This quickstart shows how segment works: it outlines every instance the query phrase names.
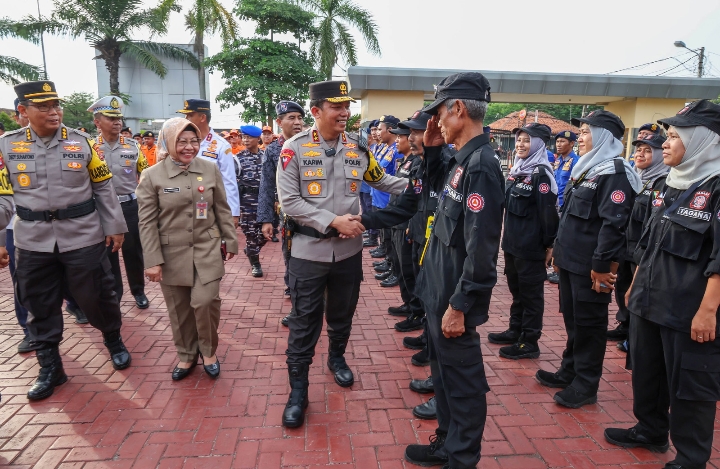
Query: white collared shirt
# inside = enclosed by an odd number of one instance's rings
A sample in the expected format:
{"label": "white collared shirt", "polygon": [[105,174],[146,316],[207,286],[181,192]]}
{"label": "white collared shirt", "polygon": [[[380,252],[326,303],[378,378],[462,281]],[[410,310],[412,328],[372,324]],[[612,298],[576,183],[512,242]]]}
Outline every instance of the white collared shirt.
{"label": "white collared shirt", "polygon": [[232,213],[232,216],[236,217],[240,216],[240,202],[235,169],[234,157],[232,150],[231,145],[211,128],[209,133],[201,142],[200,148],[198,156],[217,164],[221,173],[227,196],[227,201]]}

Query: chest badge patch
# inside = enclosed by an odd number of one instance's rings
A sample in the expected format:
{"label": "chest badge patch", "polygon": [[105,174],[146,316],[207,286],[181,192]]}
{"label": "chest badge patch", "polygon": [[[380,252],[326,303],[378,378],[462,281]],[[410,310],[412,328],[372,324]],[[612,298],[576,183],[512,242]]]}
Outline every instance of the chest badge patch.
{"label": "chest badge patch", "polygon": [[80,169],[82,166],[79,162],[73,161],[67,164],[68,167],[72,169]]}
{"label": "chest badge patch", "polygon": [[21,187],[26,187],[30,186],[31,182],[31,181],[30,177],[26,174],[19,174],[18,177],[18,182]]}
{"label": "chest badge patch", "polygon": [[613,203],[619,204],[623,203],[625,200],[625,196],[624,192],[620,190],[615,190],[611,195],[611,199]]}
{"label": "chest badge patch", "polygon": [[458,167],[455,172],[452,179],[450,184],[453,188],[457,188],[461,178],[464,171],[464,167]]}
{"label": "chest badge patch", "polygon": [[10,150],[13,152],[18,153],[25,153],[30,152],[30,148],[24,147],[14,147]]}
{"label": "chest badge patch", "polygon": [[357,192],[358,188],[358,186],[356,182],[351,182],[349,187],[350,191],[354,193]]}
{"label": "chest badge patch", "polygon": [[358,158],[358,154],[357,153],[352,151],[349,151],[345,153],[345,156],[351,158]]}
{"label": "chest badge patch", "polygon": [[470,193],[467,198],[467,206],[470,211],[477,213],[483,210],[484,206],[484,197],[477,193]]}
{"label": "chest badge patch", "polygon": [[303,147],[307,147],[311,148],[315,147],[319,147],[320,145],[319,143],[315,143],[310,142],[300,145]]}
{"label": "chest badge patch", "polygon": [[282,150],[280,156],[282,164],[283,170],[285,170],[287,166],[292,159],[295,155],[294,151],[286,148]]}
{"label": "chest badge patch", "polygon": [[357,144],[353,143],[344,143],[344,146],[347,148],[353,149],[357,148]]}
{"label": "chest badge patch", "polygon": [[17,164],[17,170],[22,171],[26,170],[27,169],[27,165],[24,163],[21,163]]}
{"label": "chest badge patch", "polygon": [[694,194],[693,199],[689,206],[691,208],[697,210],[701,210],[705,208],[709,199],[711,195],[710,192],[704,191],[699,191]]}
{"label": "chest badge patch", "polygon": [[357,177],[358,175],[358,171],[354,169],[351,172],[352,176]]}
{"label": "chest badge patch", "polygon": [[82,147],[78,145],[64,145],[63,147],[66,151],[73,152],[78,152],[82,150]]}
{"label": "chest badge patch", "polygon": [[539,191],[544,194],[547,194],[550,190],[550,185],[546,183],[541,183],[538,187]]}
{"label": "chest badge patch", "polygon": [[309,151],[304,153],[303,152],[303,156],[307,156],[312,157],[320,156],[322,154],[316,151]]}
{"label": "chest badge patch", "polygon": [[308,184],[307,188],[310,195],[319,195],[321,192],[321,187],[320,183],[316,182],[311,182],[313,183]]}

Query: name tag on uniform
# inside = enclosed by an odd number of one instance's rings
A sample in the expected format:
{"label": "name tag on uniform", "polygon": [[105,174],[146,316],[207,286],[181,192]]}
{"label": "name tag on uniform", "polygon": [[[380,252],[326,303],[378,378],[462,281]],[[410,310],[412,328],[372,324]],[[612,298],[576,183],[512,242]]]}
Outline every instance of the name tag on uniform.
{"label": "name tag on uniform", "polygon": [[163,189],[164,193],[173,193],[180,192],[180,188],[165,188]]}
{"label": "name tag on uniform", "polygon": [[206,202],[197,202],[196,205],[196,219],[206,219],[208,218],[207,213],[208,207],[208,203]]}

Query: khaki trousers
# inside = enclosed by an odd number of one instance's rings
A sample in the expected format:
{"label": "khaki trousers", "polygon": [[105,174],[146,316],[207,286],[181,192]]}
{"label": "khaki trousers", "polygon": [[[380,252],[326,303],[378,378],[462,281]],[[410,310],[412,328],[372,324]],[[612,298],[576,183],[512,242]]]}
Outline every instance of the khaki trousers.
{"label": "khaki trousers", "polygon": [[161,287],[167,306],[173,334],[173,339],[177,349],[179,360],[183,362],[192,362],[197,359],[198,350],[206,357],[213,356],[217,350],[221,300],[219,296],[219,289],[220,279],[202,285],[196,270],[194,276],[194,282],[192,287],[166,285],[161,283]]}

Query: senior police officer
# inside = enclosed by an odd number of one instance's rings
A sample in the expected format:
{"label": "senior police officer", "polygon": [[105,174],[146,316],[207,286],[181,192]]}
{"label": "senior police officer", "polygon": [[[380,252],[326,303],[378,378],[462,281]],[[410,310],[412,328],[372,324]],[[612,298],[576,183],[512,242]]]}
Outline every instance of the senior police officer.
{"label": "senior police officer", "polygon": [[259,127],[251,125],[241,126],[243,144],[246,148],[237,154],[238,175],[237,179],[240,196],[240,204],[241,212],[240,225],[246,239],[246,246],[244,251],[250,262],[253,277],[262,277],[263,273],[259,257],[260,250],[267,242],[261,231],[261,225],[257,220],[257,209],[259,189],[264,152],[259,147],[262,131]]}
{"label": "senior police officer", "polygon": [[[144,155],[134,140],[119,135],[122,125],[124,103],[119,96],[107,96],[100,99],[87,109],[94,114],[94,122],[99,131],[97,142],[99,147],[98,153],[103,155],[113,174],[112,183],[121,206],[128,230],[122,245],[122,253],[129,287],[139,309],[149,308],[149,302],[145,294],[144,264],[138,224],[138,205],[135,193],[140,174],[148,165]],[[108,254],[115,279],[115,291],[119,302],[122,298],[123,288],[119,257],[119,253],[111,244],[108,248]]]}
{"label": "senior police officer", "polygon": [[[120,250],[127,227],[111,181],[112,175],[106,163],[98,153],[96,144],[88,135],[62,125],[62,106],[54,85],[50,80],[16,84],[20,113],[29,118],[29,126],[0,137],[0,203],[7,209],[14,199],[18,219],[14,225],[17,262],[17,289],[20,301],[30,311],[27,324],[30,339],[43,345],[36,353],[40,367],[39,376],[26,396],[33,401],[51,396],[55,387],[67,381],[59,353],[59,345],[63,332],[62,306],[64,282],[94,327],[101,330],[115,369],[124,369],[130,365],[131,358],[120,336],[121,315],[106,249],[111,242],[115,251]],[[8,220],[0,218],[0,227],[4,228]]]}
{"label": "senior police officer", "polygon": [[626,246],[625,229],[635,196],[641,189],[641,181],[634,169],[620,156],[625,125],[616,114],[598,109],[582,119],[573,119],[573,125],[581,126],[578,142],[580,159],[573,169],[571,183],[565,191],[565,203],[553,252],[555,266],[559,269],[560,283],[560,309],[563,315],[567,334],[567,342],[560,368],[557,372],[539,370],[535,376],[543,386],[563,389],[554,395],[554,400],[565,407],[576,408],[597,402],[597,393],[603,368],[608,320],[608,307],[619,261],[624,257]]}
{"label": "senior police officer", "polygon": [[235,168],[235,163],[231,145],[210,127],[211,115],[209,100],[189,99],[184,102],[184,108],[176,112],[186,115],[186,119],[196,125],[202,133],[202,140],[198,156],[218,164],[222,176],[228,203],[236,226],[240,215],[240,203]]}
{"label": "senior police officer", "polygon": [[430,152],[439,152],[443,143],[453,143],[458,151],[450,160],[444,186],[430,235],[423,253],[417,289],[426,311],[431,368],[437,409],[438,427],[430,445],[408,445],[404,456],[408,461],[425,466],[445,464],[445,468],[460,469],[475,468],[480,458],[480,448],[487,412],[486,394],[489,390],[484,368],[477,327],[487,321],[492,290],[497,280],[496,270],[502,223],[504,200],[504,182],[499,162],[489,142],[489,135],[483,132],[483,120],[491,97],[489,81],[479,72],[452,74],[438,84],[434,102],[423,110],[433,115],[424,136],[426,159]]}
{"label": "senior police officer", "polygon": [[353,385],[354,378],[344,356],[350,333],[362,278],[362,233],[365,228],[348,214],[358,214],[360,185],[363,179],[376,188],[394,193],[403,192],[408,180],[385,175],[356,136],[345,133],[351,99],[346,81],[327,81],[310,84],[310,106],[316,125],[286,141],[281,152],[277,178],[278,194],[283,211],[295,221],[289,265],[291,298],[295,314],[290,317],[287,357],[291,391],[283,416],[283,426],[292,427],[302,426],[308,401],[308,372],[323,323],[324,296],[330,343],[328,365],[338,385],[345,387]]}

